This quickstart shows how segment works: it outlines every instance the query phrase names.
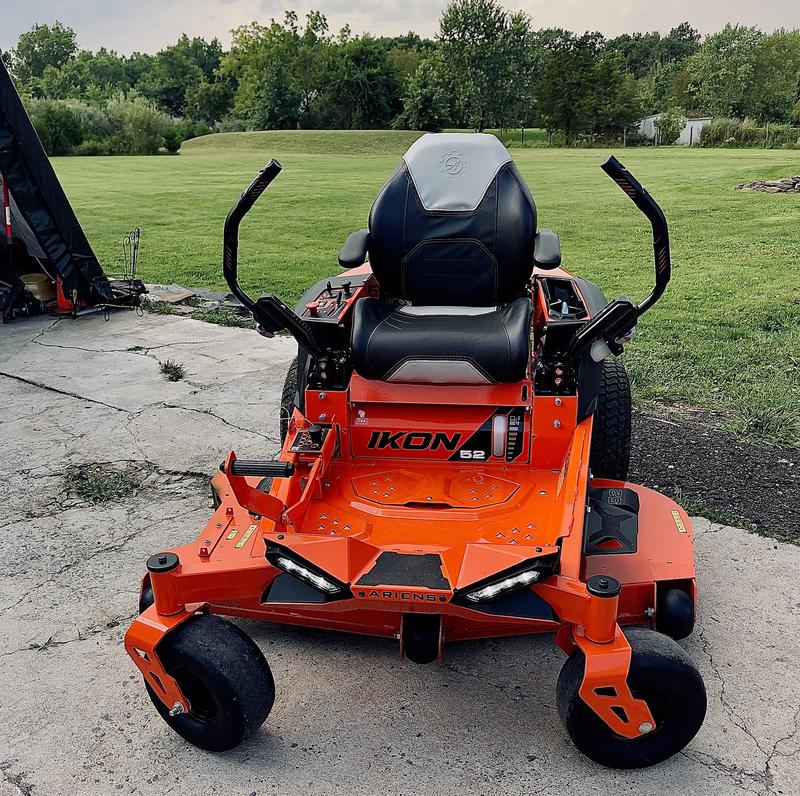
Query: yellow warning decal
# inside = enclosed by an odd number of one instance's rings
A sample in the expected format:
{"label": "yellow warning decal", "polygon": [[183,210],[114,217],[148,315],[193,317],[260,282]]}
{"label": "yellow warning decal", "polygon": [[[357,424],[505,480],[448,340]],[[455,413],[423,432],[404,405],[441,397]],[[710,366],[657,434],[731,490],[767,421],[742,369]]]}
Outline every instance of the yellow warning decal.
{"label": "yellow warning decal", "polygon": [[235,548],[239,549],[243,547],[249,539],[257,527],[254,523],[248,527],[241,539],[236,543]]}
{"label": "yellow warning decal", "polygon": [[238,531],[238,529],[234,528],[226,535],[226,540],[230,541],[231,540],[237,535]]}
{"label": "yellow warning decal", "polygon": [[673,509],[672,515],[675,525],[677,529],[680,533],[686,533],[687,531],[686,527],[680,515],[679,511]]}

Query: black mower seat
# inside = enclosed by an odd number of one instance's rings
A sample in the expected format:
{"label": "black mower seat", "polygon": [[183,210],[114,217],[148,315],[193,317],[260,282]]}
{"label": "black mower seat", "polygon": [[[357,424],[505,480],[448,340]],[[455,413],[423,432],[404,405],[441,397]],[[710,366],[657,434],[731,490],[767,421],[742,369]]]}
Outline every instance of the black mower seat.
{"label": "black mower seat", "polygon": [[354,368],[363,377],[404,382],[466,384],[517,381],[524,377],[529,359],[531,302],[525,295],[531,278],[537,222],[536,209],[529,190],[509,154],[495,136],[480,134],[425,134],[414,143],[378,195],[370,212],[367,243],[370,266],[380,286],[381,298],[359,300],[353,314],[352,349]]}
{"label": "black mower seat", "polygon": [[356,303],[353,321],[352,356],[355,369],[363,377],[393,382],[460,384],[479,384],[520,381],[525,376],[528,363],[531,302],[526,298],[520,298],[502,307],[404,306],[394,309],[383,301],[367,298]]}

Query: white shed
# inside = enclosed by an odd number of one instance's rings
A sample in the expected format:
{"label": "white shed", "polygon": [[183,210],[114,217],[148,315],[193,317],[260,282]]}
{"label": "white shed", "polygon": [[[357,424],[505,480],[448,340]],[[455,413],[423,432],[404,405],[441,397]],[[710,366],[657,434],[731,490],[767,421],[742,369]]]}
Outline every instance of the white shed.
{"label": "white shed", "polygon": [[688,118],[686,124],[680,134],[678,140],[678,144],[690,146],[699,143],[702,129],[712,121],[712,117],[708,116]]}
{"label": "white shed", "polygon": [[[701,116],[699,117],[688,118],[685,126],[681,131],[676,143],[680,145],[691,146],[699,143],[701,130],[712,121],[712,116]],[[655,141],[658,145],[658,130],[656,126],[656,121],[660,118],[661,113],[650,115],[641,119],[637,123],[637,129],[640,134],[649,139]]]}

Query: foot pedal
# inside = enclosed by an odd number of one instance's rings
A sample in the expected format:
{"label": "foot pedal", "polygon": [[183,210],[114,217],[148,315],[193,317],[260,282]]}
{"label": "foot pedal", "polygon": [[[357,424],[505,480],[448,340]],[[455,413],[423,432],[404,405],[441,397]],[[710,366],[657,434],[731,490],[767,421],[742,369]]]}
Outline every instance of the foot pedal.
{"label": "foot pedal", "polygon": [[591,555],[626,554],[635,553],[637,549],[639,498],[635,491],[627,488],[590,488],[584,535],[584,554]]}

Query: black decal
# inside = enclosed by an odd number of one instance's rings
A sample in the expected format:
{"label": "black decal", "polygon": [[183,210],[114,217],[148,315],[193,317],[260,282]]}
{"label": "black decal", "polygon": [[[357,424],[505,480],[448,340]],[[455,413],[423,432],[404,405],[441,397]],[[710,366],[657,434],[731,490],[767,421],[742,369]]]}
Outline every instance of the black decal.
{"label": "black decal", "polygon": [[460,433],[454,433],[452,437],[448,437],[446,433],[442,432],[437,432],[433,438],[433,442],[431,446],[431,450],[436,450],[441,447],[450,451],[454,451],[457,449],[462,436]]}
{"label": "black decal", "polygon": [[403,448],[409,450],[424,450],[430,447],[433,436],[430,432],[412,432],[411,433],[407,433],[403,442]]}
{"label": "black decal", "polygon": [[399,449],[399,439],[404,436],[404,432],[400,432],[392,433],[388,431],[381,431],[374,446],[371,438],[369,447],[376,447],[380,449],[386,448]]}

